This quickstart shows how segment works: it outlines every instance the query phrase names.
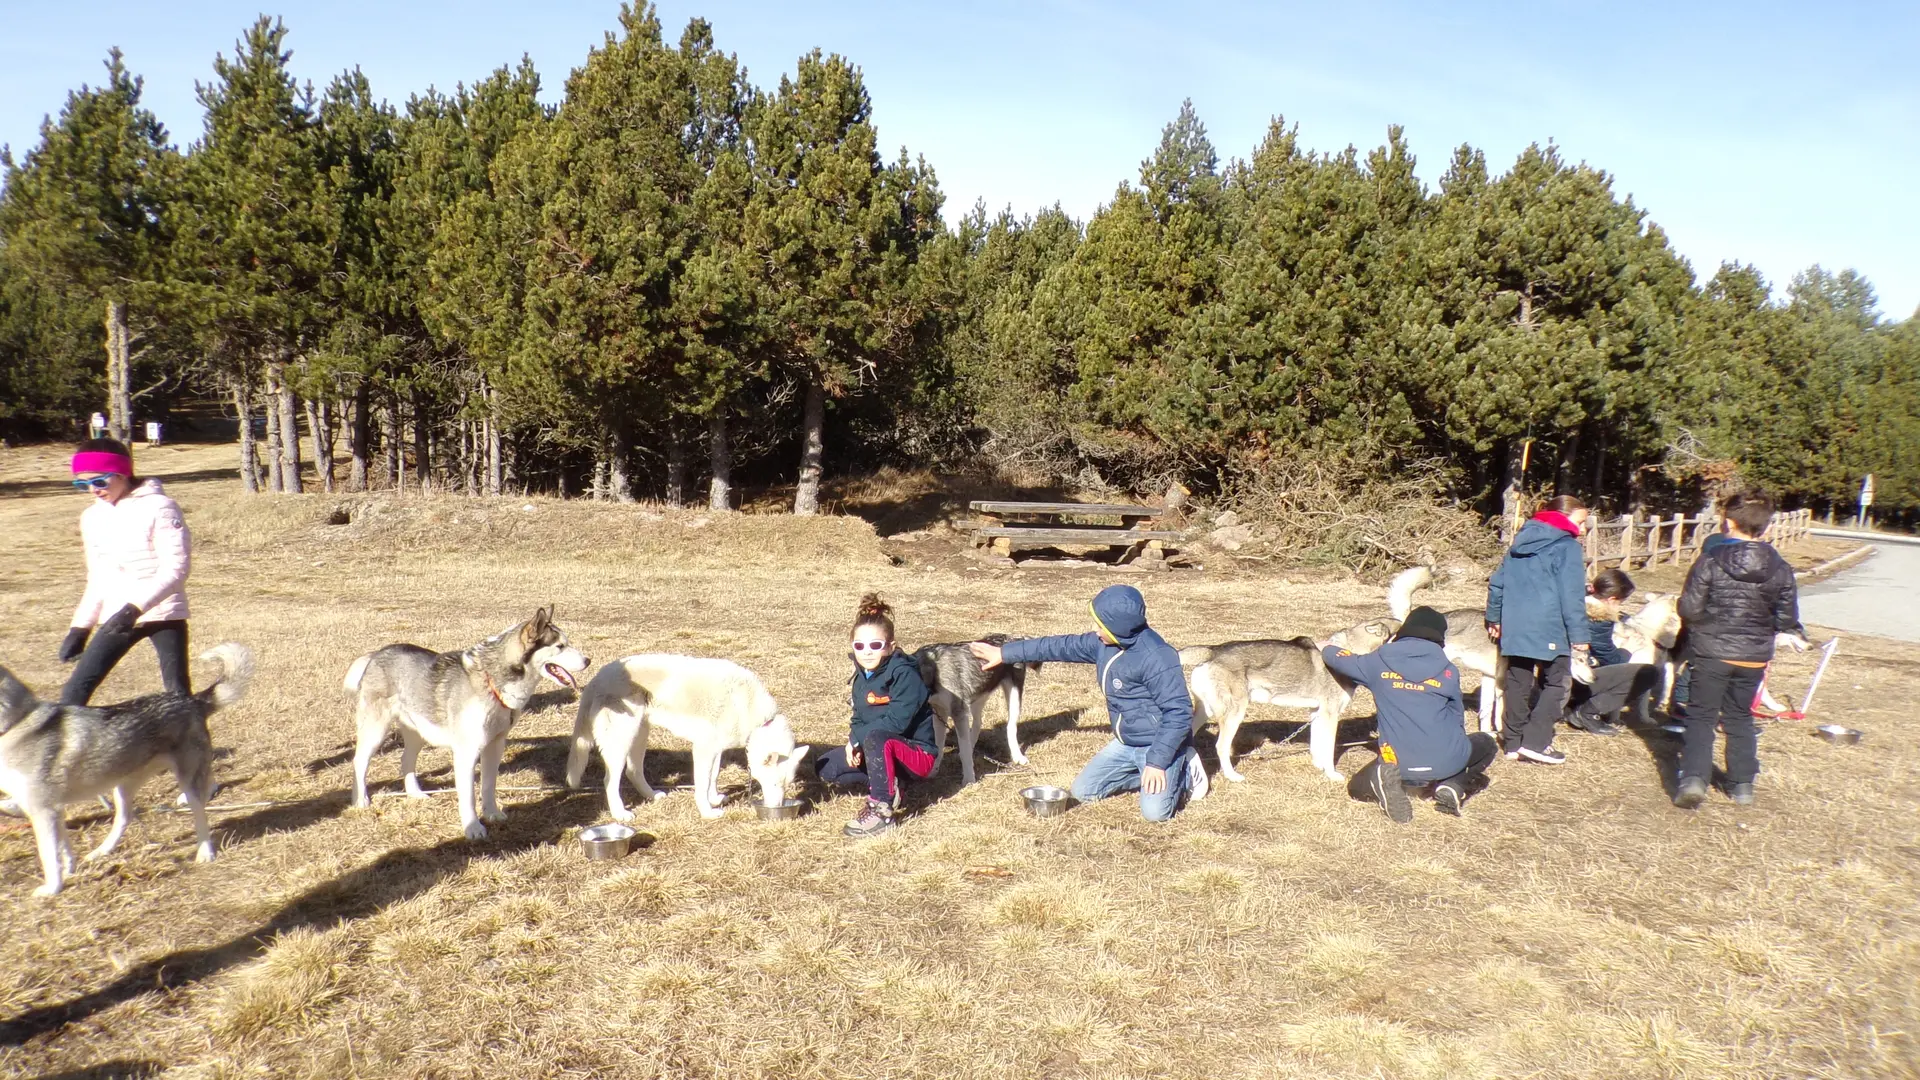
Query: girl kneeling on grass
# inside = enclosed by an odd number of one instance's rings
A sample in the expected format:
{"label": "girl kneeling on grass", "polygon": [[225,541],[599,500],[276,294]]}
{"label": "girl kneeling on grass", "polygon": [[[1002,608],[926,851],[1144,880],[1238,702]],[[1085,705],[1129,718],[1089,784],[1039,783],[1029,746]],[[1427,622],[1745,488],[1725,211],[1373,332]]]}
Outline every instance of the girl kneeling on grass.
{"label": "girl kneeling on grass", "polygon": [[852,657],[856,665],[852,678],[850,735],[846,746],[835,748],[816,761],[816,772],[822,782],[834,787],[867,789],[868,796],[860,814],[843,829],[849,837],[873,836],[892,829],[901,803],[902,773],[925,779],[938,764],[938,729],[917,661],[896,647],[891,608],[869,593],[859,603],[851,634]]}

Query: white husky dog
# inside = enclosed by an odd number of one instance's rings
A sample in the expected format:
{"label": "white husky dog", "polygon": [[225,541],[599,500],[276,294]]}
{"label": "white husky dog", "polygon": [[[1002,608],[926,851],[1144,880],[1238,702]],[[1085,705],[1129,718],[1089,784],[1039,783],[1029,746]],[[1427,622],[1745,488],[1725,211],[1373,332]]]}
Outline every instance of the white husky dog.
{"label": "white husky dog", "polygon": [[759,785],[765,805],[778,806],[810,746],[796,746],[790,724],[756,675],[732,661],[667,654],[640,654],[606,664],[582,690],[567,770],[568,786],[577,790],[582,784],[590,750],[596,745],[607,771],[606,792],[610,816],[627,822],[635,816],[622,803],[618,786],[623,769],[645,801],[657,796],[643,775],[650,728],[655,722],[692,745],[695,802],[703,818],[722,816],[717,780],[721,754],[726,749],[745,748],[749,773]]}

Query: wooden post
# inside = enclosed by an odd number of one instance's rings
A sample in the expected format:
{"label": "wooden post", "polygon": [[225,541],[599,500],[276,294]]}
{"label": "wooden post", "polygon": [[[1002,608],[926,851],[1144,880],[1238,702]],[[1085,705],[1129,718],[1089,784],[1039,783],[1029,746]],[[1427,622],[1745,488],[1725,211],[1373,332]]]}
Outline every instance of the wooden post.
{"label": "wooden post", "polygon": [[1635,531],[1636,513],[1621,514],[1622,537],[1620,552],[1620,566],[1622,570],[1630,569],[1630,564],[1633,551],[1633,540]]}

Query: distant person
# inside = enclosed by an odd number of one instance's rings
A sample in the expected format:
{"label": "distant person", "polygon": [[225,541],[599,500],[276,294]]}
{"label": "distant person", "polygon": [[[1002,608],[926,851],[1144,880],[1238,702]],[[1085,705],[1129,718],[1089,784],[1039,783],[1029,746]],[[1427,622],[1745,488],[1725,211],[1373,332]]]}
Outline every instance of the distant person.
{"label": "distant person", "polygon": [[1410,785],[1429,789],[1438,810],[1458,817],[1466,800],[1485,784],[1484,773],[1499,751],[1490,734],[1465,732],[1465,710],[1457,670],[1445,654],[1447,619],[1434,608],[1422,606],[1411,610],[1393,639],[1374,653],[1360,655],[1329,645],[1321,650],[1327,666],[1333,671],[1368,687],[1374,696],[1379,726],[1379,756],[1349,780],[1349,794],[1356,799],[1378,803],[1393,821],[1404,824],[1412,820],[1412,806],[1406,790]]}
{"label": "distant person", "polygon": [[1138,791],[1141,814],[1149,821],[1167,821],[1175,815],[1184,794],[1198,800],[1208,793],[1208,777],[1193,744],[1191,699],[1176,650],[1148,626],[1144,596],[1132,586],[1112,585],[1100,590],[1090,606],[1097,630],[1091,633],[1009,641],[1000,647],[986,642],[972,642],[971,651],[986,669],[1005,663],[1083,663],[1093,665],[1107,705],[1114,738],[1089,761],[1072,782],[1071,795],[1080,802],[1090,802],[1123,792]]}
{"label": "distant person", "polygon": [[1507,758],[1553,765],[1563,764],[1566,757],[1552,746],[1556,726],[1568,701],[1573,657],[1587,655],[1588,630],[1585,611],[1586,580],[1584,550],[1580,541],[1589,511],[1579,499],[1564,495],[1551,498],[1522,528],[1490,580],[1485,618],[1489,635],[1497,641],[1509,665],[1504,685],[1504,747]]}
{"label": "distant person", "polygon": [[871,837],[893,829],[902,803],[902,786],[906,777],[926,778],[938,764],[940,732],[916,658],[897,648],[891,608],[871,593],[859,602],[851,633],[851,656],[855,666],[851,681],[851,719],[847,745],[833,749],[816,761],[816,775],[831,787],[864,789],[868,794],[861,812],[844,829],[846,836]]}
{"label": "distant person", "polygon": [[1674,805],[1687,809],[1698,808],[1707,798],[1717,731],[1725,730],[1726,792],[1738,806],[1752,805],[1758,769],[1757,736],[1751,708],[1779,635],[1805,649],[1804,630],[1799,619],[1794,571],[1772,546],[1758,539],[1770,524],[1775,508],[1769,495],[1751,491],[1730,497],[1722,510],[1730,542],[1695,560],[1677,606],[1687,628],[1686,659],[1692,671],[1692,699],[1688,707]]}
{"label": "distant person", "polygon": [[150,640],[159,660],[160,677],[165,691],[191,694],[188,660],[188,607],[185,589],[191,562],[191,539],[178,504],[165,494],[159,479],[138,479],[126,444],[110,438],[93,438],[81,444],[70,463],[75,488],[90,495],[92,501],[80,517],[88,583],[57,653],[60,661],[79,661],[62,691],[61,703],[84,705],[122,657],[139,641]]}
{"label": "distant person", "polygon": [[1621,568],[1601,570],[1589,585],[1585,603],[1588,626],[1588,644],[1594,679],[1590,686],[1575,684],[1570,688],[1572,708],[1567,722],[1573,727],[1596,735],[1613,735],[1619,732],[1610,720],[1652,692],[1659,683],[1659,669],[1652,663],[1633,663],[1628,653],[1613,644],[1613,631],[1621,616],[1622,603],[1636,590],[1633,580]]}

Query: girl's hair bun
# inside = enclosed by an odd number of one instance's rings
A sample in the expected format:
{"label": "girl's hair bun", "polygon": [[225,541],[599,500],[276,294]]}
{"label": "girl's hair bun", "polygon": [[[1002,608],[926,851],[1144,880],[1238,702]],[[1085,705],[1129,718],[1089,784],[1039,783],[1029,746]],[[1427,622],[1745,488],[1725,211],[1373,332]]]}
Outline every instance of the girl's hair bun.
{"label": "girl's hair bun", "polygon": [[857,608],[853,628],[856,632],[862,626],[877,625],[883,627],[889,639],[895,634],[891,607],[881,600],[876,593],[866,593],[861,599]]}

